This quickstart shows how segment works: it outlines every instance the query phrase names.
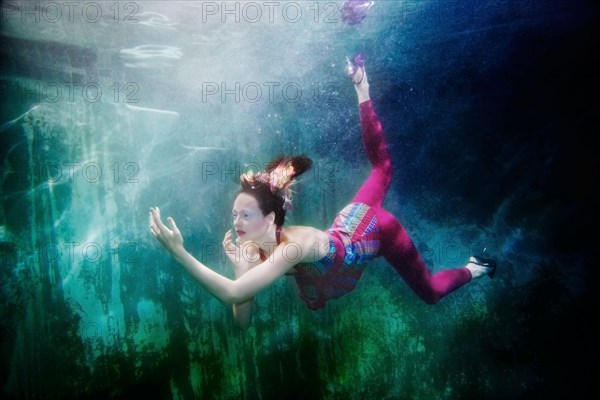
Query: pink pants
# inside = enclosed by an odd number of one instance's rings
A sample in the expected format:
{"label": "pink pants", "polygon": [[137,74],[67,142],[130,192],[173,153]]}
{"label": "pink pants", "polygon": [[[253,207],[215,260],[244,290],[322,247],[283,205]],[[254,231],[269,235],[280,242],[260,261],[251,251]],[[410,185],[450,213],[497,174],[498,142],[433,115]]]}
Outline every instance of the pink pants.
{"label": "pink pants", "polygon": [[407,283],[416,294],[429,304],[434,304],[444,296],[457,289],[471,280],[471,272],[465,267],[445,270],[432,274],[427,268],[414,244],[401,224],[389,212],[381,207],[392,179],[393,171],[391,160],[381,125],[373,107],[372,100],[359,104],[364,146],[372,166],[370,174],[355,196],[352,202],[365,203],[374,209],[377,216],[381,243],[379,255],[383,256],[394,268]]}

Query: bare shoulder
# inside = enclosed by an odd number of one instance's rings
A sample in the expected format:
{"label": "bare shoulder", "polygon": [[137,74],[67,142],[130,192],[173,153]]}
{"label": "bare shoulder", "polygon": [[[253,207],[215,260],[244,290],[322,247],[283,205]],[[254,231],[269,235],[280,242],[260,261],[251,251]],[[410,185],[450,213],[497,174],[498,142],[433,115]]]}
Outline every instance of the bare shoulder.
{"label": "bare shoulder", "polygon": [[299,246],[303,249],[303,253],[306,257],[305,261],[309,262],[318,260],[325,256],[329,249],[329,236],[324,231],[308,226],[291,226],[283,228],[281,237],[282,243],[293,244]]}
{"label": "bare shoulder", "polygon": [[282,240],[289,241],[296,241],[313,240],[318,238],[322,235],[326,235],[326,233],[318,229],[308,226],[295,225],[297,226],[287,226],[282,229]]}

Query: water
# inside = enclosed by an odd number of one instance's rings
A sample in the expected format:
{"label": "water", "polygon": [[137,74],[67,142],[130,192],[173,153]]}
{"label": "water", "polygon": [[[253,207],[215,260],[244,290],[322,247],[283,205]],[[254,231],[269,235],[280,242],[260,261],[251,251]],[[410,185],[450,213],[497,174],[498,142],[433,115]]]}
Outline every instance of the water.
{"label": "water", "polygon": [[[396,399],[558,397],[587,388],[572,355],[588,351],[592,334],[581,326],[590,310],[588,286],[595,245],[580,233],[596,221],[589,182],[597,176],[597,164],[589,140],[593,109],[591,46],[597,7],[584,1],[501,1],[497,2],[378,1],[360,26],[348,26],[339,21],[340,2],[6,2],[2,4],[2,107],[0,115],[2,205],[0,209],[1,273],[2,390],[4,398],[125,398],[147,395],[153,398],[319,398]],[[383,260],[369,266],[356,291],[313,313],[297,298],[293,282],[282,279],[258,297],[252,326],[245,333],[234,328],[230,310],[207,293],[150,238],[146,213],[151,205],[176,219],[189,251],[220,273],[233,276],[220,250],[239,173],[261,167],[278,153],[305,153],[316,163],[302,180],[288,222],[326,228],[369,172],[359,137],[356,96],[343,74],[345,56],[364,52],[372,97],[389,139],[397,172],[385,205],[405,226],[433,270],[464,265],[469,256],[487,246],[503,264],[495,280],[481,279],[431,307],[422,303]],[[560,328],[575,327],[576,335]]]}

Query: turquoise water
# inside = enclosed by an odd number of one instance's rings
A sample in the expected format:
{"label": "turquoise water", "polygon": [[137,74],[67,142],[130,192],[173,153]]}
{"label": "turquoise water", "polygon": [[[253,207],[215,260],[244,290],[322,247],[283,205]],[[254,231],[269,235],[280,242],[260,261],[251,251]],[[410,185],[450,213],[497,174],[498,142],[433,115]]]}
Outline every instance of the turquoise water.
{"label": "turquoise water", "polygon": [[[362,24],[350,27],[339,20],[340,2],[199,2],[2,2],[2,105],[0,119],[2,205],[0,209],[1,273],[1,384],[4,398],[130,398],[137,396],[166,399],[383,399],[560,398],[588,388],[587,375],[576,368],[578,355],[589,354],[593,334],[584,325],[591,310],[588,287],[596,252],[594,242],[580,233],[596,221],[589,182],[598,175],[591,144],[595,72],[588,58],[597,36],[592,28],[598,8],[587,1],[526,1],[378,1]],[[369,170],[361,144],[355,93],[343,73],[344,57],[360,51],[365,54],[371,93],[394,155],[395,179],[385,205],[403,223],[433,271],[464,265],[470,255],[487,246],[503,265],[495,280],[480,279],[432,306],[422,303],[382,259],[370,264],[356,290],[313,313],[297,297],[293,280],[282,279],[257,297],[253,325],[244,333],[234,327],[230,309],[206,293],[148,234],[148,207],[156,206],[176,220],[190,252],[222,275],[233,276],[220,249],[239,173],[262,167],[276,154],[308,154],[315,166],[301,181],[287,223],[326,227],[359,187]]]}

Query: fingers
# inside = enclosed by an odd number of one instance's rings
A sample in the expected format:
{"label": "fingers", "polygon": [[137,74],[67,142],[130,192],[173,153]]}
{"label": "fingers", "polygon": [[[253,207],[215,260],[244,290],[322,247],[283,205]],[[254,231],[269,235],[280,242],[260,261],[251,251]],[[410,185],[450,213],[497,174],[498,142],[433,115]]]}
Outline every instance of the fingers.
{"label": "fingers", "polygon": [[[172,233],[163,223],[161,219],[160,212],[158,207],[150,208],[150,226],[152,234],[158,238],[163,235]],[[177,228],[173,219],[169,216],[168,221],[173,231],[179,234],[179,230]]]}
{"label": "fingers", "polygon": [[150,213],[152,217],[156,219],[160,219],[160,211],[158,207],[151,207],[150,209]]}
{"label": "fingers", "polygon": [[235,251],[237,250],[237,246],[230,240],[229,240],[222,242],[224,249],[228,252]]}
{"label": "fingers", "polygon": [[156,237],[160,232],[156,224],[155,219],[153,212],[153,210],[151,207],[149,214],[149,220],[150,230],[152,234]]}
{"label": "fingers", "polygon": [[169,217],[167,219],[168,224],[171,229],[164,225],[161,219],[158,207],[150,208],[150,213],[149,220],[151,234],[159,241],[162,246],[172,253],[183,245],[183,239],[177,226],[173,218]]}
{"label": "fingers", "polygon": [[240,244],[238,241],[240,239],[236,239],[234,243],[233,238],[233,234],[231,229],[227,231],[225,235],[222,243],[223,247],[227,250],[234,250],[237,248],[239,248]]}
{"label": "fingers", "polygon": [[151,209],[150,214],[150,225],[152,233],[156,236],[162,234],[164,226],[161,221],[160,218],[159,214],[157,213],[156,209]]}
{"label": "fingers", "polygon": [[172,217],[168,217],[167,220],[174,234],[179,235],[180,235],[180,232],[176,225],[176,224]]}
{"label": "fingers", "polygon": [[151,206],[150,211],[150,219],[152,223],[156,226],[158,226],[157,221],[160,221],[160,215],[156,208],[152,208]]}
{"label": "fingers", "polygon": [[[157,229],[157,233],[162,233],[169,230],[163,223],[161,219],[160,211],[158,207],[154,207],[156,208],[151,208],[151,218],[153,222]],[[171,217],[170,218],[169,216],[168,221],[172,228],[174,226],[174,222]]]}

